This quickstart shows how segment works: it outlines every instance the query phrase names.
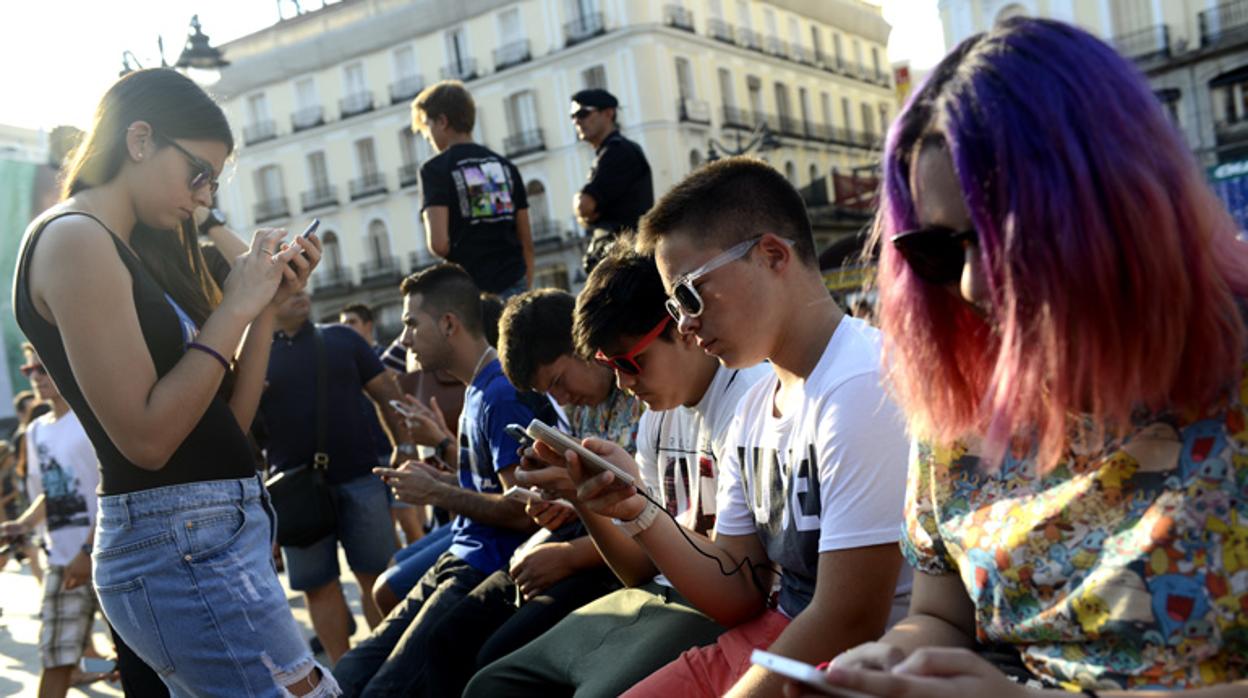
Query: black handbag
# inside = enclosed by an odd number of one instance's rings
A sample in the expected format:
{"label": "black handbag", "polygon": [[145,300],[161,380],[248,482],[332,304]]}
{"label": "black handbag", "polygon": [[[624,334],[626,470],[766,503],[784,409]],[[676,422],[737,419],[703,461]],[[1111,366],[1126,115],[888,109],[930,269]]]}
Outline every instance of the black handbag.
{"label": "black handbag", "polygon": [[307,547],[336,531],[338,520],[331,490],[325,478],[329,465],[329,456],[326,450],[328,410],[326,349],[320,329],[313,325],[317,367],[316,390],[316,449],[312,462],[275,473],[265,482],[277,520],[277,538],[279,545],[286,547]]}

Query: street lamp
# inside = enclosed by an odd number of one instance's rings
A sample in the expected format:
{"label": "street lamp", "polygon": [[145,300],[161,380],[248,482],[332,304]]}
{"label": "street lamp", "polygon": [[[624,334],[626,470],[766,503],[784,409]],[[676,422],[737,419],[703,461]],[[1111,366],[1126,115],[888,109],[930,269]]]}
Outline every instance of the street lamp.
{"label": "street lamp", "polygon": [[714,162],[720,158],[717,148],[727,156],[741,156],[756,148],[760,153],[778,149],[782,147],[782,143],[765,122],[760,124],[751,132],[748,142],[744,142],[740,132],[736,130],[736,148],[729,148],[713,138],[708,138],[707,153],[707,162]]}
{"label": "street lamp", "polygon": [[[190,26],[193,31],[188,35],[185,46],[173,67],[181,69],[194,77],[198,77],[200,82],[215,82],[215,78],[219,77],[219,69],[230,64],[223,57],[220,50],[210,45],[208,36],[204,34],[197,14],[191,18]],[[123,77],[137,69],[143,69],[142,64],[132,51],[127,50],[123,52],[123,67],[118,76]],[[158,50],[161,61],[161,67],[170,68],[165,57],[162,37],[158,36]]]}

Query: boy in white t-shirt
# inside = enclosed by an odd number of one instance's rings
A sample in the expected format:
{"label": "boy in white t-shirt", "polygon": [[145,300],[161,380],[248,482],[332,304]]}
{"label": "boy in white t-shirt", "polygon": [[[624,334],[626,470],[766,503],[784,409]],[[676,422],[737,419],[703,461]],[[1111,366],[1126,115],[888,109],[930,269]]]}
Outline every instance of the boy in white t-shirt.
{"label": "boy in white t-shirt", "polygon": [[[717,464],[736,405],[751,385],[770,373],[765,366],[728,370],[700,351],[690,337],[679,335],[663,307],[665,296],[654,260],[620,248],[596,265],[577,301],[573,332],[579,354],[594,357],[614,370],[618,385],[638,396],[650,409],[641,417],[636,444],[642,479],[669,514],[688,530],[706,534],[714,525]],[[565,695],[615,696],[679,655],[684,649],[710,643],[725,629],[692,607],[658,572],[642,548],[608,518],[596,514],[577,503],[578,512],[608,564],[629,588],[613,592],[573,612],[536,640],[480,670],[468,687],[465,697]],[[545,487],[575,502],[575,491],[560,458],[553,467],[517,470],[517,482]]]}
{"label": "boy in white t-shirt", "polygon": [[[741,402],[720,463],[715,538],[697,538],[698,555],[654,505],[604,474],[587,477],[575,461],[569,468],[588,507],[622,521],[668,579],[702,612],[731,628],[710,647],[692,649],[627,692],[625,696],[781,695],[783,678],[750,664],[750,652],[757,647],[813,664],[882,634],[890,618],[901,616],[910,581],[898,548],[908,449],[903,419],[881,387],[878,333],[863,322],[844,316],[826,291],[817,264],[810,225],[800,196],[780,173],[759,160],[731,158],[703,166],[666,194],[642,220],[639,247],[653,250],[669,298],[668,308],[683,334],[695,336],[700,347],[726,367],[748,366],[769,359],[774,375],[756,384]],[[627,469],[636,469],[628,455],[603,442],[589,441],[590,447]],[[780,586],[777,605],[769,603],[777,566]]]}
{"label": "boy in white t-shirt", "polygon": [[4,523],[0,530],[5,535],[24,535],[40,523],[45,524],[49,566],[45,577],[41,613],[40,651],[42,667],[39,696],[63,696],[67,694],[73,670],[83,655],[92,631],[97,602],[91,583],[91,552],[97,508],[96,488],[99,480],[96,454],[77,417],[72,413],[31,347],[26,346],[27,361],[21,370],[29,377],[37,399],[51,403],[52,410],[28,425],[25,441],[28,467],[27,485],[32,502],[29,508],[15,520]]}

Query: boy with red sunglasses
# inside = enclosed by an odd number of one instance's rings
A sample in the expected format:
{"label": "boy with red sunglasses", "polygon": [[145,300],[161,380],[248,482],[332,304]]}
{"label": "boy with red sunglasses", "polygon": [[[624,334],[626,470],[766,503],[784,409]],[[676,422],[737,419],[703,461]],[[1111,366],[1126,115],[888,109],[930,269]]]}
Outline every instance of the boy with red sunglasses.
{"label": "boy with red sunglasses", "polygon": [[[714,526],[717,462],[737,404],[754,383],[770,373],[764,365],[741,369],[724,368],[700,350],[692,339],[677,333],[664,308],[665,292],[654,260],[618,247],[595,267],[577,301],[573,333],[578,353],[595,358],[614,371],[617,384],[646,403],[648,410],[641,418],[637,438],[637,455],[643,482],[664,505],[665,511],[688,530],[706,534]],[[576,504],[579,515],[614,572],[629,588],[614,592],[573,612],[543,636],[481,670],[469,685],[465,696],[536,696],[575,692],[579,695],[617,695],[691,647],[709,644],[725,629],[693,607],[658,572],[642,548],[633,541],[628,528]],[[541,470],[517,470],[517,482],[539,485],[575,502],[575,490],[561,462]]]}

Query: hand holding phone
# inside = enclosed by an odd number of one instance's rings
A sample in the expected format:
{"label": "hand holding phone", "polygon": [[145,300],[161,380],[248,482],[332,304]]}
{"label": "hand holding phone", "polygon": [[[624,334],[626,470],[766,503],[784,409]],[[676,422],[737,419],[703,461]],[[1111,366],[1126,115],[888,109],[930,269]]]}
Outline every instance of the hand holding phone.
{"label": "hand holding phone", "polygon": [[842,698],[873,698],[867,694],[840,687],[827,683],[824,672],[816,667],[806,663],[759,649],[754,649],[751,655],[751,662],[768,670],[794,680],[821,693]]}
{"label": "hand holding phone", "polygon": [[619,467],[585,448],[581,443],[544,423],[535,418],[528,426],[527,433],[534,439],[542,442],[561,454],[569,450],[575,451],[583,465],[599,472],[607,471],[613,473],[617,481],[629,486],[636,486],[636,479],[630,474]]}

